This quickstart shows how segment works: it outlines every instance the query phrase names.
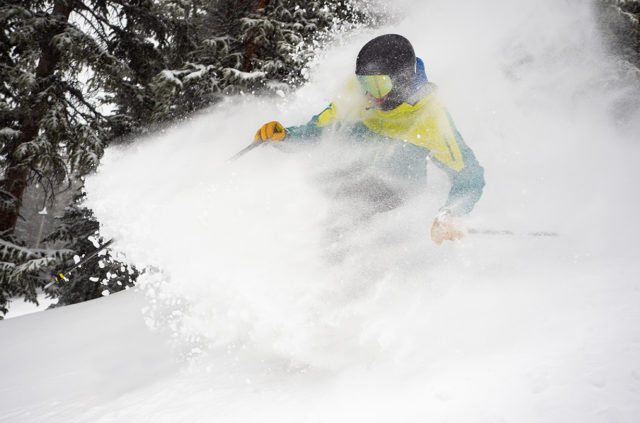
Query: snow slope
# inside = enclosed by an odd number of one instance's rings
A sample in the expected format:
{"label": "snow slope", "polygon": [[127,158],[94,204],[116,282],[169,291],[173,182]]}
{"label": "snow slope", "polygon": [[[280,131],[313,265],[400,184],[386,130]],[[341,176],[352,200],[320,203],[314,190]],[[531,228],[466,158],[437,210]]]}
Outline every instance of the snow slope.
{"label": "snow slope", "polygon": [[14,422],[25,421],[41,422],[48,421],[71,421],[91,410],[104,410],[105,405],[120,397],[122,393],[140,388],[175,372],[175,361],[165,340],[161,337],[150,333],[139,314],[145,302],[139,293],[128,292],[77,305],[12,318],[1,322],[0,335],[2,342],[3,383],[0,389],[0,421]]}
{"label": "snow slope", "polygon": [[[603,50],[588,5],[576,0],[528,3],[493,0],[460,8],[444,1],[398,3],[412,13],[394,27],[353,36],[323,52],[307,85],[289,97],[270,101],[236,97],[179,127],[124,148],[109,150],[98,175],[88,181],[89,202],[120,249],[136,264],[151,266],[137,290],[94,302],[0,322],[0,362],[8,364],[0,402],[0,420],[25,422],[198,421],[243,422],[262,421],[547,422],[636,422],[640,417],[640,289],[638,255],[638,177],[639,89],[630,74]],[[435,169],[431,170],[428,193],[414,196],[394,210],[369,216],[365,186],[396,183],[382,175],[373,176],[352,167],[369,152],[345,148],[338,135],[328,136],[321,147],[291,152],[261,147],[231,165],[225,160],[246,145],[261,122],[277,119],[288,125],[302,123],[332,100],[351,71],[356,51],[373,35],[398,31],[411,39],[467,141],[486,170],[487,190],[466,224],[470,229],[511,230],[510,235],[470,234],[461,242],[437,247],[427,238],[431,220],[447,196],[447,180]],[[529,236],[542,230],[559,236]]]}

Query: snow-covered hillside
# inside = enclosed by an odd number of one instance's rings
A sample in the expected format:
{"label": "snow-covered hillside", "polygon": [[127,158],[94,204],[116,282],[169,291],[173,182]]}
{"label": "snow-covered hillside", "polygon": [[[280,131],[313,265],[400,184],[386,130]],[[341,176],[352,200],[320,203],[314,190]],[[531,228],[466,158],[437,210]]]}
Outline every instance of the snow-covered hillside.
{"label": "snow-covered hillside", "polygon": [[[353,36],[322,52],[308,85],[287,97],[275,99],[234,98],[185,124],[130,146],[108,151],[99,173],[87,182],[89,202],[118,248],[135,264],[151,266],[137,289],[81,305],[0,321],[0,362],[4,363],[0,402],[0,421],[23,422],[211,422],[340,422],[379,421],[418,422],[637,422],[640,417],[640,295],[638,174],[640,119],[632,77],[602,47],[588,3],[576,0],[528,2],[493,0],[461,7],[457,2],[403,0],[397,7],[411,13],[395,26]],[[369,39],[385,31],[407,35],[426,64],[429,80],[438,84],[455,122],[486,171],[486,192],[465,224],[472,230],[461,242],[438,247],[429,240],[430,223],[447,196],[448,182],[436,167],[430,168],[428,192],[413,197],[394,210],[369,216],[361,187],[394,182],[353,170],[364,151],[345,148],[338,137],[328,137],[321,146],[292,152],[262,146],[232,164],[225,160],[250,142],[259,124],[276,119],[287,125],[300,124],[325,107],[351,74],[358,49]],[[347,184],[356,195],[335,196]],[[532,236],[543,231],[558,236]]]}

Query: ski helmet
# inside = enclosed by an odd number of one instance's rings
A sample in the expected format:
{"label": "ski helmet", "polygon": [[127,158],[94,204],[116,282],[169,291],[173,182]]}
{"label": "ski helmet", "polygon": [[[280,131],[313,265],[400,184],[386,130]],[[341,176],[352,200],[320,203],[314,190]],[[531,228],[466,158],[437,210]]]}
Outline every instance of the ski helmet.
{"label": "ski helmet", "polygon": [[414,50],[411,44],[405,37],[395,34],[387,34],[375,38],[370,41],[360,50],[356,62],[356,75],[360,76],[373,75],[387,75],[391,78],[392,88],[381,105],[383,109],[390,109],[396,107],[406,100],[412,93],[416,76],[416,58]]}

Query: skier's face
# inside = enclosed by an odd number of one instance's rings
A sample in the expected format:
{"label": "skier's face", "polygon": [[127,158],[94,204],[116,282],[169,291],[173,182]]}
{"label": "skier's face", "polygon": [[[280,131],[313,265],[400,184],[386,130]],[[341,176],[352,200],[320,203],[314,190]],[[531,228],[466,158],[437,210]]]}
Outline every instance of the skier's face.
{"label": "skier's face", "polygon": [[412,67],[405,70],[394,75],[357,75],[359,82],[364,93],[377,108],[383,110],[391,110],[397,107],[407,100],[413,94],[415,83],[415,71]]}

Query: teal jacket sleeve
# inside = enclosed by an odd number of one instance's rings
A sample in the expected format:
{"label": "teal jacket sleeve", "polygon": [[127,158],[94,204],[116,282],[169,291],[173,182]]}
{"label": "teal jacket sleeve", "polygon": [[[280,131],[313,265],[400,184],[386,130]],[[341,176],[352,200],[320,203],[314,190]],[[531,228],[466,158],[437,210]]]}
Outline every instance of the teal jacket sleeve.
{"label": "teal jacket sleeve", "polygon": [[434,160],[448,175],[451,182],[451,187],[447,201],[442,209],[448,210],[453,216],[459,216],[469,214],[481,196],[485,185],[484,170],[480,165],[473,152],[466,144],[464,140],[455,126],[450,116],[448,115],[449,120],[455,133],[456,141],[461,152],[465,166],[460,171],[456,171]]}
{"label": "teal jacket sleeve", "polygon": [[324,114],[331,110],[331,105],[330,105],[318,114],[312,117],[308,123],[298,126],[293,126],[285,128],[287,133],[287,141],[311,141],[316,140],[319,138],[323,131],[324,126],[320,126],[320,117]]}

